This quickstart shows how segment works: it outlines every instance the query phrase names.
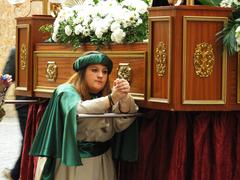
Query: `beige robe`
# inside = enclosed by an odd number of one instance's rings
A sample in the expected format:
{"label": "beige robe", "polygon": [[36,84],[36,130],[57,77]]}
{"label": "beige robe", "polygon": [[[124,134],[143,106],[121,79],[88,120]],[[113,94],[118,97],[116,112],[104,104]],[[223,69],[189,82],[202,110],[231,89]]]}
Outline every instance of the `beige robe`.
{"label": "beige robe", "polygon": [[[112,153],[110,148],[107,152],[101,155],[89,158],[82,158],[83,166],[66,166],[60,163],[58,158],[56,162],[55,173],[55,180],[115,180],[116,176],[114,164],[112,158]],[[108,140],[112,138],[115,133],[122,131],[128,127],[134,120],[134,118],[83,118],[78,120],[77,139],[81,141],[98,142],[103,142]],[[97,99],[84,101],[79,103],[77,109],[77,113],[105,113],[106,111],[104,102],[102,98]],[[46,158],[39,158],[39,159],[35,176],[35,180],[41,179],[41,175],[44,165],[46,161]],[[131,97],[130,109],[130,113],[137,112],[138,108]],[[118,104],[115,104],[111,110],[116,113],[120,113]]]}

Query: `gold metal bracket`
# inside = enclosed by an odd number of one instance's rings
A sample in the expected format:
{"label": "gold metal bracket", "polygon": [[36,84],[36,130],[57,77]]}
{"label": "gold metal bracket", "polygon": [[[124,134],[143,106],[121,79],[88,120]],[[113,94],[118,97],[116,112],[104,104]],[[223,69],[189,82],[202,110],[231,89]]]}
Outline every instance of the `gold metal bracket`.
{"label": "gold metal bracket", "polygon": [[57,75],[57,66],[55,62],[53,61],[49,61],[47,62],[46,71],[46,76],[47,80],[51,82],[56,81]]}
{"label": "gold metal bracket", "polygon": [[132,71],[130,66],[129,63],[119,63],[119,66],[117,70],[117,78],[124,79],[126,79],[130,84],[131,79],[131,75]]}

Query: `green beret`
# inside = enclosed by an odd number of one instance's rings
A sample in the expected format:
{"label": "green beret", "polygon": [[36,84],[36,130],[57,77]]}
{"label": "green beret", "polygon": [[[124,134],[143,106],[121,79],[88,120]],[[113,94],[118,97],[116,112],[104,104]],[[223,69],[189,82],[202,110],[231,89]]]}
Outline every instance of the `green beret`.
{"label": "green beret", "polygon": [[87,54],[80,57],[75,61],[73,65],[73,69],[77,72],[85,68],[89,65],[94,64],[101,64],[106,66],[108,70],[108,74],[110,74],[112,70],[112,66],[113,66],[111,59],[106,55],[102,53],[98,52],[91,52]]}

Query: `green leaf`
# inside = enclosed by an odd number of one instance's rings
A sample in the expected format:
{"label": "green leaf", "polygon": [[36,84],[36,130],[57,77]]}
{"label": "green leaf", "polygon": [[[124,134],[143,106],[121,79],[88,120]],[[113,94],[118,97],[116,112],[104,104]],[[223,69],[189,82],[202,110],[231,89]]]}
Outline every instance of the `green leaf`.
{"label": "green leaf", "polygon": [[42,25],[39,29],[39,31],[46,33],[52,33],[53,31],[53,25],[51,24],[44,24],[46,25]]}
{"label": "green leaf", "polygon": [[199,0],[199,2],[203,5],[215,6],[219,6],[222,0]]}

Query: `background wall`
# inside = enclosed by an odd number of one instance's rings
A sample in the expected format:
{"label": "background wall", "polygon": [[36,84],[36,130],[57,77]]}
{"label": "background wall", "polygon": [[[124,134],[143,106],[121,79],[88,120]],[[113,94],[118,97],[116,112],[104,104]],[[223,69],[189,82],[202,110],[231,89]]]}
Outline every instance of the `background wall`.
{"label": "background wall", "polygon": [[[15,46],[16,36],[16,22],[15,18],[19,17],[30,16],[33,14],[41,14],[42,12],[42,3],[39,1],[33,1],[30,5],[30,1],[28,0],[24,3],[18,7],[8,4],[10,3],[6,0],[0,0],[0,5],[1,3],[0,10],[0,73],[1,73],[5,65],[10,49]],[[5,104],[4,108],[6,112],[6,117],[14,117],[16,116],[16,112],[14,106],[15,105]],[[8,91],[6,99],[15,99],[14,88],[15,88],[14,84],[13,84]]]}

